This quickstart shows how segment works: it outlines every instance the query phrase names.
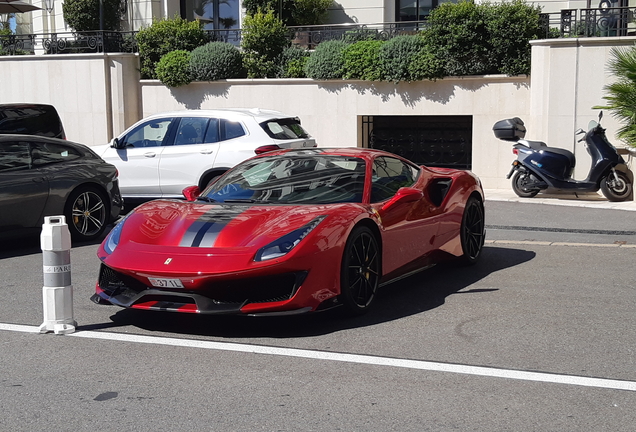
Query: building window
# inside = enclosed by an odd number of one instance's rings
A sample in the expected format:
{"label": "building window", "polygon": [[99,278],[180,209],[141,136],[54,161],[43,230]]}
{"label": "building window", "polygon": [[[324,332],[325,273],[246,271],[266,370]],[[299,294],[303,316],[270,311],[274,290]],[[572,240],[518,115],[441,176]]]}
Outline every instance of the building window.
{"label": "building window", "polygon": [[240,9],[239,0],[190,0],[186,14],[188,19],[197,20],[202,21],[204,30],[238,29],[240,24]]}
{"label": "building window", "polygon": [[426,20],[432,9],[433,9],[443,3],[449,2],[456,3],[458,0],[396,0],[396,21],[419,21]]}

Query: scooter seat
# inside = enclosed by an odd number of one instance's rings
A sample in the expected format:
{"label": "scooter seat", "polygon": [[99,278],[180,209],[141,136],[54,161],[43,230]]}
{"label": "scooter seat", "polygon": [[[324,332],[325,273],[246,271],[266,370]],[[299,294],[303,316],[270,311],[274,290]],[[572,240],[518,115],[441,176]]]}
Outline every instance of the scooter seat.
{"label": "scooter seat", "polygon": [[547,147],[547,144],[543,142],[539,141],[521,140],[518,141],[523,144],[534,150],[539,150],[543,149]]}
{"label": "scooter seat", "polygon": [[551,153],[558,154],[564,156],[568,159],[570,168],[574,167],[576,162],[575,157],[573,153],[565,149],[560,148],[544,147],[538,150]]}

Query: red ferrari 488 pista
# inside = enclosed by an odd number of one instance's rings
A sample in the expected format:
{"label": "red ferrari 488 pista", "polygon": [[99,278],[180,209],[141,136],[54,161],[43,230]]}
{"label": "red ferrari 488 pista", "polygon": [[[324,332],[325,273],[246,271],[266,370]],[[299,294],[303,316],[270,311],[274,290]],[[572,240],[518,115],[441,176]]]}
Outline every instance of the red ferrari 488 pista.
{"label": "red ferrari 488 pista", "polygon": [[272,151],[245,161],[223,175],[201,192],[194,186],[183,191],[187,200],[159,200],[148,202],[126,215],[112,230],[99,248],[98,255],[102,262],[93,302],[129,308],[209,314],[294,314],[327,309],[342,305],[352,314],[364,313],[374,301],[378,287],[431,266],[442,259],[453,257],[470,264],[479,258],[484,241],[484,199],[480,181],[469,171],[418,166],[400,157],[383,151],[357,148],[316,148],[310,149]]}

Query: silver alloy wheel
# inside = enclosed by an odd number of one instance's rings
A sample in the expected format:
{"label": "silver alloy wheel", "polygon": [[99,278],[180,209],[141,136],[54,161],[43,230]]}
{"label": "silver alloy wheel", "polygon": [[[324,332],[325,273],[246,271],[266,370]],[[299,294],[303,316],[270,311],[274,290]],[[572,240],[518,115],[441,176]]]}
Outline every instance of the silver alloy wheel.
{"label": "silver alloy wheel", "polygon": [[99,193],[91,189],[83,191],[76,196],[72,203],[71,210],[71,219],[69,223],[80,236],[87,239],[92,238],[102,232],[107,219],[106,208],[103,199]]}

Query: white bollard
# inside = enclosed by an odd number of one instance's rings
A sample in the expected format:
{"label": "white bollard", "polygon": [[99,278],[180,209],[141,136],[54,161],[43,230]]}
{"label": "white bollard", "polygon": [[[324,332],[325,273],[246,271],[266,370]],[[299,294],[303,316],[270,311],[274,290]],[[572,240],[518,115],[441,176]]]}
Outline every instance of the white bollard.
{"label": "white bollard", "polygon": [[44,276],[43,293],[44,323],[39,327],[40,334],[52,331],[56,334],[66,334],[73,333],[77,324],[73,316],[73,289],[71,283],[71,264],[70,260],[71,238],[69,230],[65,220],[65,216],[53,216],[45,218],[41,234],[41,246],[43,257],[43,272]]}

